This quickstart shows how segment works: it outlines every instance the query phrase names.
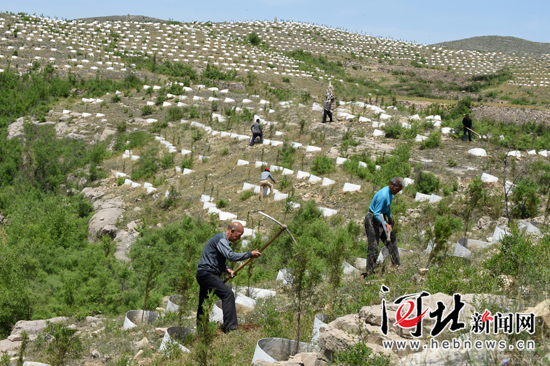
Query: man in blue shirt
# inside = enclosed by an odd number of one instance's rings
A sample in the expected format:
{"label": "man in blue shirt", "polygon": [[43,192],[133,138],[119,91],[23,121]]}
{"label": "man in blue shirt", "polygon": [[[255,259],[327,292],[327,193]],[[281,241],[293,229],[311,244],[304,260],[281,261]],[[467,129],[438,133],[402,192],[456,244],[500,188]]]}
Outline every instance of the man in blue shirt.
{"label": "man in blue shirt", "polygon": [[[381,239],[388,248],[393,266],[400,266],[400,260],[396,237],[393,231],[394,222],[391,216],[391,204],[395,195],[401,191],[404,185],[402,177],[394,177],[391,181],[390,185],[383,188],[375,194],[369,207],[369,211],[365,217],[364,225],[368,239],[368,247],[366,272],[361,275],[366,278],[368,275],[373,273],[378,255],[379,240]],[[387,239],[387,234],[390,234],[390,243]]]}
{"label": "man in blue shirt", "polygon": [[225,232],[219,233],[210,239],[205,246],[198,267],[196,277],[197,281],[200,286],[199,301],[197,313],[197,327],[203,312],[203,302],[208,296],[208,292],[213,290],[216,295],[222,300],[223,319],[224,323],[222,329],[225,333],[238,328],[238,322],[235,303],[235,296],[230,288],[224,284],[220,277],[223,272],[229,273],[230,277],[235,277],[234,271],[229,268],[226,264],[226,259],[232,261],[241,261],[252,257],[257,259],[262,253],[254,249],[252,252],[240,253],[234,253],[229,243],[239,240],[244,231],[242,224],[235,222],[230,224]]}

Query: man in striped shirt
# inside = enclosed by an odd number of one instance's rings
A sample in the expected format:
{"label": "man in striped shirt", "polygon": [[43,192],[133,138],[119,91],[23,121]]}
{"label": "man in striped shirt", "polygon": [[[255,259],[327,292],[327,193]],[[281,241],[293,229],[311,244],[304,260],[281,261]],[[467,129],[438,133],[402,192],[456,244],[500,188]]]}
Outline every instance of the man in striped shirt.
{"label": "man in striped shirt", "polygon": [[273,183],[277,183],[274,179],[270,172],[270,169],[266,167],[264,171],[264,172],[261,173],[260,184],[260,191],[259,198],[260,202],[262,200],[264,188],[269,188],[272,193],[273,191],[273,186],[269,181],[268,179],[272,179]]}

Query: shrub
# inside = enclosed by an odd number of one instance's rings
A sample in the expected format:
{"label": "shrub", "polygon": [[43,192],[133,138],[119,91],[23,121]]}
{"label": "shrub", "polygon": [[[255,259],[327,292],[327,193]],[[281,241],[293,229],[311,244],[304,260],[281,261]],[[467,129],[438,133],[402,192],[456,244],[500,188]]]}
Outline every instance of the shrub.
{"label": "shrub", "polygon": [[398,176],[403,177],[409,177],[412,168],[408,162],[410,157],[410,145],[403,143],[400,144],[393,150],[391,155],[384,155],[376,159],[376,164],[380,165],[381,167],[380,171],[377,171],[375,177],[375,183],[385,186],[390,182],[393,177]]}
{"label": "shrub", "polygon": [[113,103],[117,103],[121,101],[121,100],[120,96],[116,95],[115,95],[111,98],[111,102]]}
{"label": "shrub", "polygon": [[168,196],[159,202],[159,206],[163,209],[167,210],[168,209],[175,205],[175,204],[180,197],[180,193],[177,190],[173,185],[171,185],[168,191]]}
{"label": "shrub", "polygon": [[225,156],[228,155],[229,151],[229,150],[228,148],[224,148],[221,152],[221,156]]}
{"label": "shrub", "polygon": [[435,148],[441,146],[441,134],[439,131],[435,131],[425,140],[421,142],[420,149],[426,149]]}
{"label": "shrub", "polygon": [[120,133],[126,132],[127,126],[127,125],[126,121],[124,121],[122,122],[116,126],[117,131]]}
{"label": "shrub", "polygon": [[48,345],[46,349],[47,357],[50,365],[55,366],[61,366],[66,364],[69,360],[79,358],[84,349],[80,339],[76,334],[78,330],[70,329],[61,323],[49,323],[41,335],[48,341]]}
{"label": "shrub", "polygon": [[153,133],[160,133],[162,129],[168,127],[168,125],[167,121],[158,121],[151,124],[150,132]]}
{"label": "shrub", "polygon": [[377,366],[390,366],[390,360],[389,356],[379,356],[373,353],[372,349],[369,348],[365,343],[361,342],[357,342],[349,347],[346,351],[338,351],[335,356],[335,360],[337,365],[355,366],[361,366],[366,364],[364,360],[368,360],[368,365]]}
{"label": "shrub", "polygon": [[402,131],[402,127],[399,124],[395,123],[391,123],[384,126],[384,132],[386,133],[386,137],[390,138],[397,139],[401,136]]}
{"label": "shrub", "polygon": [[280,188],[283,189],[284,189],[292,185],[292,181],[288,180],[286,174],[283,179],[279,182],[280,184]]}
{"label": "shrub", "polygon": [[300,134],[303,134],[304,132],[304,130],[306,122],[303,118],[299,123],[300,127]]}
{"label": "shrub", "polygon": [[415,186],[416,190],[422,193],[426,194],[430,194],[437,191],[440,185],[440,180],[432,173],[428,172],[418,171],[415,178]]}
{"label": "shrub", "polygon": [[335,164],[335,160],[331,159],[326,156],[316,156],[313,161],[313,165],[311,168],[311,172],[317,175],[327,174],[336,171]]}
{"label": "shrub", "polygon": [[201,77],[206,80],[234,80],[237,75],[237,71],[235,70],[230,70],[226,72],[221,71],[217,66],[211,65],[208,63],[204,71],[202,72]]}
{"label": "shrub", "polygon": [[533,180],[524,179],[519,181],[510,198],[514,205],[512,209],[512,214],[515,218],[519,218],[523,219],[531,217],[536,217],[538,212],[538,205],[540,204],[540,200],[537,194],[537,185]]}
{"label": "shrub", "polygon": [[279,150],[279,154],[283,156],[282,157],[281,166],[288,169],[292,169],[295,158],[296,149],[292,147],[289,143],[285,141],[281,150]]}
{"label": "shrub", "polygon": [[261,38],[259,36],[256,32],[252,32],[248,34],[247,39],[250,44],[254,46],[258,46],[261,42]]}
{"label": "shrub", "polygon": [[166,100],[166,97],[164,95],[161,95],[157,96],[157,97],[155,101],[155,105],[159,106],[163,104]]}
{"label": "shrub", "polygon": [[224,199],[219,199],[216,203],[216,207],[220,209],[223,208],[227,207],[228,201]]}
{"label": "shrub", "polygon": [[496,285],[496,278],[491,275],[487,276],[481,271],[477,265],[473,265],[467,264],[462,258],[452,257],[441,258],[437,266],[431,266],[426,278],[423,288],[430,293],[434,293],[441,292],[450,295],[457,293],[494,293]]}
{"label": "shrub", "polygon": [[192,137],[193,141],[196,142],[202,139],[203,135],[199,130],[195,129],[193,132]]}
{"label": "shrub", "polygon": [[182,169],[188,168],[186,169],[192,169],[193,165],[193,154],[192,154],[187,158],[182,159],[181,166]]}
{"label": "shrub", "polygon": [[154,176],[158,169],[158,161],[157,157],[158,150],[155,148],[150,148],[140,156],[140,158],[136,164],[137,168],[132,171],[132,179],[136,181],[141,179],[145,179]]}
{"label": "shrub", "polygon": [[290,83],[290,78],[286,77],[284,77],[283,76],[282,81],[286,83]]}
{"label": "shrub", "polygon": [[[359,155],[355,155],[351,156],[348,160],[343,163],[343,169],[348,172],[356,174],[360,178],[366,180],[372,180],[374,174],[376,170],[376,166],[374,162],[368,156],[364,154]],[[365,167],[359,166],[359,162],[362,162],[368,165]]]}
{"label": "shrub", "polygon": [[244,201],[250,198],[251,197],[257,195],[251,190],[247,190],[241,194],[240,199]]}
{"label": "shrub", "polygon": [[484,267],[491,272],[491,276],[497,278],[501,275],[509,275],[514,276],[519,285],[530,285],[534,288],[545,288],[550,279],[550,275],[547,264],[549,260],[550,248],[550,235],[546,235],[539,241],[538,245],[533,245],[532,240],[525,234],[518,230],[512,230],[511,235],[507,235],[502,238],[498,245],[498,249],[493,256],[484,262]]}
{"label": "shrub", "polygon": [[165,169],[169,169],[168,168],[173,166],[174,164],[174,160],[175,154],[173,153],[165,153],[163,157],[160,162],[161,167]]}
{"label": "shrub", "polygon": [[145,105],[147,106],[142,107],[141,110],[143,116],[151,115],[153,112],[153,107],[151,106]]}
{"label": "shrub", "polygon": [[175,121],[180,120],[183,118],[183,112],[181,108],[175,107],[171,107],[169,108],[168,109],[166,115],[167,120],[171,121]]}
{"label": "shrub", "polygon": [[200,118],[200,114],[198,108],[194,106],[191,106],[189,110],[189,118],[193,119],[194,118]]}
{"label": "shrub", "polygon": [[442,256],[446,255],[447,249],[447,241],[452,234],[457,231],[461,229],[462,223],[460,219],[452,217],[447,215],[442,217],[441,216],[436,219],[434,226],[434,238],[435,246],[430,254],[430,262],[436,261],[440,261]]}

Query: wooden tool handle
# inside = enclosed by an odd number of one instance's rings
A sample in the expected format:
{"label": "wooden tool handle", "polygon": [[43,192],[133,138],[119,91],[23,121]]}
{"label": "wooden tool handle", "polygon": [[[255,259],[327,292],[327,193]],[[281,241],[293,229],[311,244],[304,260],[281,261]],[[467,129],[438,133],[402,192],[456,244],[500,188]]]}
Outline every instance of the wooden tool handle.
{"label": "wooden tool handle", "polygon": [[[273,237],[257,251],[261,252],[260,253],[264,251],[283,231],[287,230],[287,226],[282,226],[278,233]],[[254,258],[252,257],[238,267],[234,272],[235,275],[238,272],[253,260]],[[232,277],[227,277],[224,281],[224,283],[228,282]]]}

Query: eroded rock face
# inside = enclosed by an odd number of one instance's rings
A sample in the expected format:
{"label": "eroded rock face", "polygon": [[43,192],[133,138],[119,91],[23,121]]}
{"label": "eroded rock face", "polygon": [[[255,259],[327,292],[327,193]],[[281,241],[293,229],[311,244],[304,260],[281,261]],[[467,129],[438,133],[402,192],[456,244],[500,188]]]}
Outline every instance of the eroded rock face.
{"label": "eroded rock face", "polygon": [[472,109],[473,117],[476,119],[487,118],[508,123],[512,123],[523,124],[529,122],[533,122],[549,124],[550,122],[550,113],[549,111],[533,109],[523,108],[499,107],[487,106],[479,106]]}

